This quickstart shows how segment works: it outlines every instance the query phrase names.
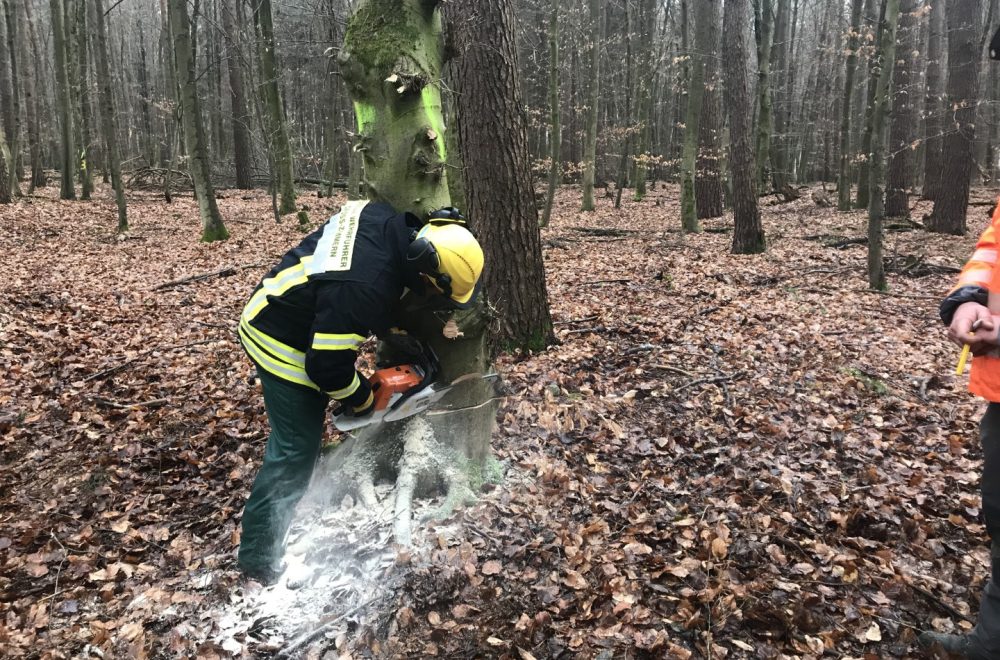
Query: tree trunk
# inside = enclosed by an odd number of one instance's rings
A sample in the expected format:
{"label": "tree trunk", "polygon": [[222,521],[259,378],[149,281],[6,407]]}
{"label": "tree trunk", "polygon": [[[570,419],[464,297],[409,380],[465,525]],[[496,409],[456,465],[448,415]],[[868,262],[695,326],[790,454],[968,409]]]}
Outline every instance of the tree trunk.
{"label": "tree trunk", "polygon": [[636,78],[637,108],[637,116],[639,123],[639,139],[636,155],[635,181],[633,200],[640,201],[645,198],[648,173],[647,163],[650,156],[650,148],[652,113],[651,102],[651,88],[655,74],[652,62],[654,45],[653,34],[656,22],[654,4],[651,0],[641,0],[639,22],[641,35],[638,68],[639,74]]}
{"label": "tree trunk", "polygon": [[756,181],[755,153],[753,144],[754,136],[752,127],[753,105],[750,84],[749,64],[751,60],[750,45],[750,27],[747,19],[750,11],[749,0],[725,0],[723,33],[727,36],[727,53],[723,60],[725,84],[730,131],[730,143],[731,175],[733,192],[734,226],[732,253],[745,254],[759,253],[765,251],[765,237],[760,218]]}
{"label": "tree trunk", "polygon": [[[261,73],[261,93],[264,103],[264,109],[267,119],[268,143],[272,152],[276,170],[278,190],[280,199],[279,211],[282,215],[296,212],[296,199],[294,185],[294,167],[281,95],[278,85],[278,77],[271,6],[271,0],[254,0],[253,9],[254,24],[257,31]],[[309,221],[304,214],[299,214],[300,224]]]}
{"label": "tree trunk", "polygon": [[178,103],[181,114],[181,123],[186,145],[190,173],[194,184],[203,228],[201,240],[207,242],[226,239],[229,235],[219,212],[211,179],[211,174],[197,92],[194,64],[191,47],[189,19],[185,0],[168,0],[170,30],[173,46],[174,69],[178,79]]}
{"label": "tree trunk", "polygon": [[979,0],[948,0],[947,10],[948,56],[947,106],[952,109],[947,115],[948,120],[944,127],[946,131],[942,147],[942,172],[947,172],[948,185],[941,185],[935,194],[933,210],[926,224],[928,229],[933,232],[963,235],[966,231],[966,218],[973,161],[972,151],[975,133],[975,109],[978,98],[980,50],[979,46],[981,11]]}
{"label": "tree trunk", "polygon": [[74,69],[77,75],[75,88],[80,115],[80,133],[81,139],[79,167],[82,200],[90,200],[93,189],[91,147],[92,138],[90,129],[92,121],[89,87],[89,56],[87,38],[89,33],[87,23],[86,0],[70,0],[74,5],[75,23],[73,31],[76,37],[76,65]]}
{"label": "tree trunk", "polygon": [[75,168],[74,162],[73,127],[72,107],[67,66],[66,41],[63,19],[64,15],[63,0],[50,0],[51,18],[52,25],[58,100],[61,128],[61,162],[60,173],[61,177],[60,198],[66,200],[75,200],[74,176]]}
{"label": "tree trunk", "polygon": [[719,119],[720,114],[719,91],[722,87],[719,78],[718,56],[720,51],[719,29],[722,21],[721,3],[709,9],[711,18],[708,22],[706,40],[709,50],[700,53],[704,58],[704,95],[701,116],[699,124],[699,150],[696,164],[695,185],[696,211],[699,219],[717,218],[723,216],[723,190],[719,164],[720,156],[719,129],[721,123]]}
{"label": "tree trunk", "polygon": [[147,165],[152,166],[156,165],[156,151],[150,109],[152,102],[149,80],[144,30],[139,26],[137,31],[139,35],[139,47],[138,76],[143,129],[144,133],[142,140],[144,151],[144,155]]}
{"label": "tree trunk", "polygon": [[868,268],[869,286],[875,290],[886,290],[886,281],[882,258],[882,232],[885,203],[885,146],[888,129],[888,117],[891,100],[890,89],[895,59],[896,35],[900,9],[900,0],[886,0],[884,15],[880,31],[879,51],[875,66],[877,82],[872,113],[873,119],[870,193],[868,237]]}
{"label": "tree trunk", "polygon": [[127,210],[124,187],[121,176],[120,151],[118,141],[117,115],[112,92],[110,68],[107,51],[107,37],[104,16],[103,0],[94,0],[96,31],[97,37],[95,50],[97,62],[98,88],[104,137],[108,152],[112,186],[114,188],[118,213],[118,222],[117,231],[121,233],[128,230]]}
{"label": "tree trunk", "polygon": [[685,123],[685,135],[682,168],[681,199],[681,211],[682,229],[687,232],[700,232],[699,214],[696,207],[695,184],[699,129],[705,96],[705,80],[706,60],[714,50],[712,43],[712,24],[718,17],[717,0],[698,0],[695,9],[695,53],[691,58],[690,70],[691,74],[688,90],[688,102]]}
{"label": "tree trunk", "polygon": [[559,99],[559,33],[558,28],[559,0],[551,0],[548,41],[549,49],[549,93],[550,115],[550,165],[546,198],[540,222],[540,227],[546,227],[549,223],[556,189],[559,184],[561,172],[561,131]]}
{"label": "tree trunk", "polygon": [[249,129],[251,119],[247,106],[244,89],[243,73],[239,57],[238,43],[239,43],[232,0],[225,0],[224,5],[221,9],[226,45],[226,57],[231,98],[231,124],[233,136],[234,163],[237,189],[253,189],[252,172],[252,148]]}
{"label": "tree trunk", "polygon": [[474,223],[485,250],[486,264],[484,275],[485,290],[496,311],[497,330],[492,342],[500,349],[542,350],[553,342],[553,328],[549,310],[527,140],[527,120],[521,95],[515,33],[516,17],[513,0],[477,0],[474,7],[468,0],[443,5],[456,58],[453,63],[457,88],[456,101],[469,216]]}
{"label": "tree trunk", "polygon": [[919,29],[917,18],[918,0],[901,0],[897,40],[899,46],[892,78],[893,91],[890,137],[889,142],[889,164],[886,182],[885,205],[885,216],[903,218],[909,217],[908,188],[913,151],[911,147],[916,119],[914,109],[911,73],[915,66],[914,53],[918,47],[917,40]]}
{"label": "tree trunk", "polygon": [[[46,182],[44,170],[42,165],[40,127],[41,105],[37,91],[35,76],[29,74],[24,76],[26,109],[29,114],[27,121],[31,175],[28,190],[29,195],[33,193],[36,187],[44,186]],[[36,35],[33,14],[29,2],[23,2],[25,23],[28,29],[28,40],[23,40],[24,48],[24,60],[28,60],[28,49],[30,44],[31,56],[30,60],[35,71],[42,71],[43,65],[38,48],[38,40]]]}
{"label": "tree trunk", "polygon": [[770,162],[770,145],[772,133],[772,107],[770,83],[770,65],[774,19],[773,12],[773,0],[760,0],[756,23],[757,27],[756,31],[758,58],[758,112],[756,145],[757,183],[758,191],[763,192],[769,190],[768,166]]}
{"label": "tree trunk", "polygon": [[[868,101],[865,111],[864,129],[861,148],[861,159],[858,171],[858,191],[856,204],[857,208],[868,209],[870,205],[871,193],[870,187],[871,179],[872,144],[874,128],[875,97],[877,86],[877,77],[880,70],[876,64],[877,55],[869,60],[868,76]],[[875,44],[882,44],[882,30],[885,24],[884,17],[887,0],[881,0],[878,20],[875,29]]]}
{"label": "tree trunk", "polygon": [[21,155],[21,100],[19,84],[21,71],[18,62],[17,35],[19,31],[18,22],[14,19],[17,15],[17,0],[0,0],[3,10],[7,27],[7,45],[11,76],[11,106],[13,118],[8,148],[11,154],[11,164],[9,173],[11,194],[15,196],[21,195],[19,178],[23,170]]}
{"label": "tree trunk", "polygon": [[851,197],[852,187],[851,164],[852,159],[851,144],[851,113],[852,95],[855,91],[855,78],[858,60],[858,50],[860,46],[860,23],[863,0],[852,0],[850,29],[847,46],[848,55],[846,64],[845,87],[841,110],[840,141],[840,148],[841,154],[838,181],[838,209],[845,212],[851,210]]}
{"label": "tree trunk", "polygon": [[[353,99],[358,126],[358,149],[364,156],[366,186],[371,199],[387,203],[426,219],[431,211],[450,205],[441,103],[440,78],[442,54],[440,18],[436,0],[363,0],[348,23],[344,45],[338,57],[348,90]],[[409,432],[404,453],[397,465],[394,532],[397,542],[406,546],[411,540],[411,505],[415,481],[446,481],[450,505],[475,496],[469,486],[472,473],[479,471],[490,462],[489,444],[495,410],[485,384],[476,383],[462,391],[463,398],[454,405],[465,409],[426,420],[420,417],[360,433],[352,453],[369,446],[376,454],[379,440],[387,437],[394,445]],[[489,365],[486,349],[487,321],[481,297],[473,309],[457,313],[454,317],[464,337],[449,341],[441,335],[441,320],[428,312],[407,315],[408,328],[435,348],[441,360],[441,379],[447,382],[463,374],[488,371]],[[426,428],[430,421],[432,438],[419,448],[439,460],[420,467],[414,461],[417,442],[412,440],[414,430]],[[374,506],[373,495],[362,499],[365,505]],[[440,456],[437,446],[451,447]],[[436,465],[454,468],[441,471]]]}
{"label": "tree trunk", "polygon": [[623,38],[625,45],[625,69],[624,110],[620,124],[624,129],[616,183],[614,206],[616,210],[620,209],[622,196],[627,183],[632,144],[632,138],[630,130],[633,116],[634,66],[632,54],[632,34],[635,24],[633,3],[626,2],[625,7],[626,32]]}
{"label": "tree trunk", "polygon": [[787,128],[783,122],[785,106],[791,103],[791,96],[785,84],[790,63],[788,55],[791,12],[791,0],[777,0],[769,75],[772,93],[772,110],[773,132],[770,150],[773,190],[782,190],[789,181],[786,155],[788,144]]}
{"label": "tree trunk", "polygon": [[584,156],[584,167],[582,187],[582,211],[595,211],[594,191],[596,166],[596,153],[601,82],[600,65],[602,44],[604,40],[605,6],[603,0],[589,0],[589,14],[591,26],[589,93],[588,112]]}
{"label": "tree trunk", "polygon": [[12,193],[10,185],[11,178],[10,173],[11,165],[11,157],[3,134],[4,130],[0,130],[0,204],[8,204],[12,202]]}

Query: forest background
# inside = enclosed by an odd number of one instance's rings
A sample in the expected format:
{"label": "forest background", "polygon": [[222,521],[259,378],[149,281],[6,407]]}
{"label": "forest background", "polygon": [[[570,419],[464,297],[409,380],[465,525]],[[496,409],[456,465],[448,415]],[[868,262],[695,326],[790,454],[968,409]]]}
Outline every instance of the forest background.
{"label": "forest background", "polygon": [[[488,328],[497,366],[510,386],[493,442],[509,478],[480,489],[481,504],[425,526],[374,606],[358,584],[293,627],[252,613],[261,604],[238,586],[232,564],[241,503],[261,453],[266,426],[248,367],[229,331],[244,296],[279,255],[345,201],[371,193],[356,95],[337,64],[360,3],[379,24],[390,23],[389,2],[111,2],[0,0],[0,215],[14,280],[0,313],[6,380],[0,387],[4,471],[0,638],[15,654],[160,656],[319,653],[470,657],[643,656],[907,655],[919,630],[968,628],[988,562],[976,492],[975,406],[953,376],[955,353],[941,340],[934,309],[988,218],[997,163],[999,69],[985,59],[998,0],[516,1],[446,2],[442,99],[450,196],[510,269],[486,275],[501,321]],[[470,56],[481,43],[496,44],[502,66],[487,66]]]}

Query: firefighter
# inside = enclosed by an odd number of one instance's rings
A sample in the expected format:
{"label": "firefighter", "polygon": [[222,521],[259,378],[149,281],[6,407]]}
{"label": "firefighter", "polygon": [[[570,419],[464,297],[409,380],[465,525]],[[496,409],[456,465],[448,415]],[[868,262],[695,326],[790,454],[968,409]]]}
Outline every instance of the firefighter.
{"label": "firefighter", "polygon": [[410,213],[399,213],[386,203],[348,202],[342,210],[286,254],[254,290],[241,315],[238,331],[241,344],[255,366],[261,384],[270,430],[263,461],[244,509],[238,563],[244,575],[270,585],[281,576],[284,540],[295,507],[305,491],[320,452],[327,406],[332,398],[349,414],[364,416],[374,411],[373,395],[367,379],[355,367],[357,351],[370,334],[386,336],[396,323],[396,308],[407,289],[452,309],[471,306],[479,289],[484,259],[482,249],[454,208],[433,213],[426,225]]}
{"label": "firefighter", "polygon": [[[1000,269],[997,262],[1000,249],[1000,202],[997,204],[990,225],[980,237],[973,255],[963,268],[957,283],[940,305],[940,317],[948,327],[948,337],[959,346],[969,346],[974,357],[970,374],[969,391],[989,401],[987,409],[980,422],[980,436],[984,460],[981,482],[982,504],[987,531],[991,540],[991,577],[983,592],[977,624],[969,634],[957,635],[926,632],[919,636],[920,645],[927,647],[941,646],[944,650],[962,657],[980,660],[1000,658],[1000,341],[997,334],[1000,329]],[[1000,59],[1000,29],[991,40],[989,53],[992,60]]]}

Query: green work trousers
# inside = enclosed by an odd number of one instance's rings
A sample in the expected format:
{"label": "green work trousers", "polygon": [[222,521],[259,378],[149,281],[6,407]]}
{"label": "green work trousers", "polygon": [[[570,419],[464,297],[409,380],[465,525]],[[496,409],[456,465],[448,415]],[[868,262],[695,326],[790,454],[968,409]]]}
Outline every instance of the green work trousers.
{"label": "green work trousers", "polygon": [[323,393],[306,389],[280,379],[258,369],[270,431],[262,465],[256,477],[243,513],[239,563],[245,571],[259,571],[277,568],[283,555],[285,537],[296,506],[307,488],[320,452],[329,397]]}

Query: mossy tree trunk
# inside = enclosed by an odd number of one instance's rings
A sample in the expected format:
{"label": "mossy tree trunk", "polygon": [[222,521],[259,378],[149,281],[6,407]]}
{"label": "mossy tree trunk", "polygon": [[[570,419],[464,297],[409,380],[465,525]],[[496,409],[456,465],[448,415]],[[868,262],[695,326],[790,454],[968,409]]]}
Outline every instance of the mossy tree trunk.
{"label": "mossy tree trunk", "polygon": [[[871,191],[871,170],[874,122],[875,97],[878,86],[878,79],[879,69],[876,63],[878,53],[869,60],[867,73],[868,83],[867,105],[865,109],[864,124],[861,146],[861,158],[858,170],[858,185],[857,198],[855,203],[857,208],[866,210],[870,207]],[[881,0],[878,18],[874,32],[876,44],[881,44],[885,12],[886,0]],[[865,19],[870,20],[871,16]]]}
{"label": "mossy tree trunk", "polygon": [[71,96],[69,85],[64,17],[63,0],[50,0],[51,19],[57,86],[57,91],[61,133],[60,174],[61,181],[60,198],[66,200],[72,200],[76,198],[73,176],[75,171],[75,151],[73,141],[73,120]]}
{"label": "mossy tree trunk", "polygon": [[[450,205],[445,130],[442,113],[440,80],[443,52],[441,19],[437,0],[362,0],[347,26],[343,48],[338,57],[345,83],[354,103],[358,129],[356,149],[364,158],[364,187],[370,199],[390,203],[395,208],[426,219],[431,211]],[[363,456],[346,460],[348,465],[377,463],[386,446],[398,446],[402,437],[405,452],[396,462],[395,535],[398,543],[410,543],[410,504],[423,485],[445,482],[448,493],[446,508],[473,497],[477,479],[491,461],[490,441],[495,413],[488,384],[476,381],[458,390],[449,404],[455,411],[418,417],[382,427],[362,429],[350,453]],[[489,371],[490,363],[486,347],[488,319],[481,296],[478,306],[453,315],[463,337],[447,340],[442,334],[442,320],[437,314],[417,308],[404,312],[405,328],[431,345],[440,358],[442,370],[439,381],[448,382],[464,374]],[[366,506],[375,506],[370,474],[356,475],[359,496]],[[430,435],[421,431],[430,425]]]}
{"label": "mossy tree trunk", "polygon": [[203,227],[202,241],[208,242],[225,239],[229,236],[218,208],[212,183],[209,162],[197,93],[195,73],[191,45],[189,17],[187,11],[186,0],[168,0],[170,32],[173,46],[174,69],[179,83],[177,89],[182,128],[188,157],[189,169],[194,185]]}
{"label": "mossy tree trunk", "polygon": [[[292,155],[285,116],[279,88],[271,4],[271,0],[253,0],[253,18],[257,33],[261,73],[260,87],[267,123],[269,148],[272,152],[276,171],[279,200],[279,213],[283,215],[296,212],[296,204]],[[307,216],[300,214],[300,223],[308,222]]]}
{"label": "mossy tree trunk", "polygon": [[121,174],[120,151],[118,141],[117,117],[111,85],[111,76],[108,58],[107,37],[104,16],[103,0],[94,0],[96,37],[95,49],[103,131],[109,157],[109,163],[112,185],[115,191],[118,214],[118,222],[117,231],[120,233],[128,230],[127,209]]}
{"label": "mossy tree trunk", "polygon": [[868,274],[870,287],[875,290],[886,290],[886,282],[882,256],[882,231],[885,203],[886,149],[889,110],[892,99],[890,93],[892,75],[894,66],[896,33],[899,18],[900,0],[886,0],[884,16],[880,31],[881,37],[876,63],[877,81],[872,112],[872,153],[870,167],[870,191],[868,239]]}
{"label": "mossy tree trunk", "polygon": [[582,183],[582,211],[595,211],[594,191],[596,166],[596,153],[601,83],[600,71],[601,49],[604,39],[604,2],[600,0],[589,0],[589,16],[591,23],[589,94],[587,124],[584,152],[584,169]]}
{"label": "mossy tree trunk", "polygon": [[556,189],[558,188],[561,176],[561,132],[559,86],[559,0],[551,0],[548,41],[549,49],[549,93],[550,115],[550,165],[546,198],[539,226],[546,227],[549,223]]}
{"label": "mossy tree trunk", "polygon": [[855,84],[855,79],[858,61],[858,50],[860,46],[860,25],[863,0],[852,0],[851,15],[847,46],[847,55],[844,96],[842,101],[840,133],[840,163],[838,181],[838,209],[845,212],[851,210],[852,179],[851,174],[851,107]]}

